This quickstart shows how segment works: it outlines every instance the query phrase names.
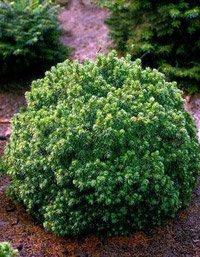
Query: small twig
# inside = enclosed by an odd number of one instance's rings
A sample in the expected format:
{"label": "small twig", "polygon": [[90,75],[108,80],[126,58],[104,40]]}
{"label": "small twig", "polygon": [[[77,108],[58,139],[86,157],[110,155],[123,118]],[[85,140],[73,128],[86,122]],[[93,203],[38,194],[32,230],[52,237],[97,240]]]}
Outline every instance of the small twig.
{"label": "small twig", "polygon": [[0,140],[5,141],[8,139],[5,135],[0,135]]}
{"label": "small twig", "polygon": [[10,124],[12,122],[8,119],[0,119],[0,124]]}
{"label": "small twig", "polygon": [[97,52],[97,54],[101,52],[102,48],[100,46]]}
{"label": "small twig", "polygon": [[15,220],[16,221],[13,221],[11,225],[13,226],[18,225],[19,221],[19,220],[18,216]]}
{"label": "small twig", "polygon": [[143,54],[140,58],[141,59],[142,59],[151,52],[147,52]]}

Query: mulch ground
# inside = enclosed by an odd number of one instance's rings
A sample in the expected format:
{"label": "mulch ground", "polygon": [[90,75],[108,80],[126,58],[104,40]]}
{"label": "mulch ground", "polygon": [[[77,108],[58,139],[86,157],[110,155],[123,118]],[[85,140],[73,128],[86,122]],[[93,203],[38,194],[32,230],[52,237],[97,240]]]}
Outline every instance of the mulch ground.
{"label": "mulch ground", "polygon": [[[25,210],[23,206],[13,203],[6,195],[6,189],[10,179],[6,177],[0,177],[0,242],[9,241],[14,247],[19,249],[20,257],[141,257],[200,257],[200,179],[198,182],[196,190],[193,195],[192,202],[189,208],[178,213],[175,219],[167,221],[164,225],[154,228],[149,228],[149,230],[144,232],[141,231],[133,233],[126,237],[113,237],[109,238],[92,235],[82,238],[77,239],[71,238],[60,238],[46,232]],[[75,49],[72,53],[72,58],[82,60],[86,57],[94,58],[99,48],[104,49],[100,51],[106,52],[110,44],[110,40],[107,35],[108,31],[103,21],[108,15],[104,10],[94,6],[81,6],[78,0],[74,0],[68,9],[62,11],[60,18],[66,33],[63,37],[63,41],[71,46]],[[5,120],[9,120],[14,114],[19,111],[20,106],[25,105],[24,92],[0,93],[0,135],[5,134],[9,127],[9,123],[5,124]],[[192,113],[196,120],[197,126],[200,126],[200,96],[196,95],[190,102],[186,104],[186,109]],[[0,155],[2,155],[6,144],[5,140],[0,141]]]}
{"label": "mulch ground", "polygon": [[[24,91],[13,91],[9,92],[0,92],[0,136],[3,135],[5,135],[10,126],[9,122],[8,122],[15,113],[18,112],[21,106],[25,105],[25,102]],[[4,140],[0,140],[0,156],[3,152],[6,144],[6,141]]]}

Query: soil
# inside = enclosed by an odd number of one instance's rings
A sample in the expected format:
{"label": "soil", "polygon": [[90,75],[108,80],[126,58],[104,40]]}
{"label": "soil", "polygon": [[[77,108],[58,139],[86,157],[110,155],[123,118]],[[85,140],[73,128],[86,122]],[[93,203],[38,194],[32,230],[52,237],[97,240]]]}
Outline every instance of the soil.
{"label": "soil", "polygon": [[[89,235],[86,237],[77,239],[56,237],[52,234],[46,232],[25,210],[21,205],[13,203],[6,195],[6,188],[9,183],[9,178],[1,176],[0,179],[0,242],[9,241],[13,246],[19,250],[19,257],[141,257],[200,257],[200,178],[198,181],[196,190],[193,195],[192,202],[188,209],[180,211],[173,220],[169,220],[162,226],[151,228],[147,231],[143,232],[141,231],[133,233],[126,237],[114,237],[108,238]],[[110,40],[107,34],[107,29],[103,23],[108,14],[104,10],[92,5],[81,5],[78,1],[74,0],[67,10],[63,10],[60,17],[65,29],[70,31],[73,27],[73,34],[68,33],[63,37],[63,41],[76,49],[72,54],[72,58],[82,61],[85,57],[94,58],[99,47],[105,46],[105,53],[110,46]],[[13,114],[19,111],[20,106],[25,105],[24,92],[16,92],[4,93],[0,92],[0,135],[5,135],[10,127],[9,121]],[[200,138],[200,95],[196,95],[190,99],[186,96],[186,101],[185,108],[192,113],[197,125],[199,138]],[[0,155],[2,154],[7,140],[0,140]],[[101,40],[105,43],[100,44]]]}

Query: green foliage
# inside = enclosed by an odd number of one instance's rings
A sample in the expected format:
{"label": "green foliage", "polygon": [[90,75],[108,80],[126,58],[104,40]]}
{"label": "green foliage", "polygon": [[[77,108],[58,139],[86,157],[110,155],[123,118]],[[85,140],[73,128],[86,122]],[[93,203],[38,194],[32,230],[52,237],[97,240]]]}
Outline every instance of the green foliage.
{"label": "green foliage", "polygon": [[0,81],[8,81],[21,78],[28,78],[32,76],[41,74],[52,66],[68,57],[69,49],[60,44],[60,37],[61,33],[57,19],[59,8],[51,3],[46,1],[42,2],[38,0],[17,0],[13,2],[5,0],[0,0]]}
{"label": "green foliage", "polygon": [[142,58],[143,64],[147,66],[155,67],[166,74],[171,79],[176,79],[180,87],[191,90],[195,88],[200,88],[200,36],[200,8],[198,0],[172,0],[168,1],[164,0],[160,1],[150,0],[116,0],[106,1],[99,1],[104,5],[108,7],[111,12],[111,16],[107,21],[111,30],[111,35],[116,43],[117,47],[122,53],[127,52],[131,53],[133,58]]}
{"label": "green foliage", "polygon": [[115,52],[111,52],[107,57],[99,55],[95,62],[86,60],[82,65],[76,62],[72,63],[68,60],[47,72],[44,78],[33,82],[31,91],[26,94],[28,106],[24,111],[14,117],[12,124],[13,132],[4,157],[5,169],[12,179],[10,187],[10,195],[25,205],[28,211],[42,221],[46,229],[60,235],[77,235],[91,231],[106,232],[110,234],[125,234],[134,229],[143,228],[147,225],[160,223],[167,217],[173,216],[178,209],[188,205],[194,188],[199,168],[200,151],[196,136],[196,130],[190,115],[182,109],[183,103],[181,91],[176,88],[176,83],[166,82],[164,75],[156,70],[142,69],[140,60],[132,62],[129,57],[118,59]]}
{"label": "green foliage", "polygon": [[2,243],[0,243],[0,257],[16,257],[18,255],[18,251],[17,250],[13,250],[10,244],[11,243],[4,242]]}

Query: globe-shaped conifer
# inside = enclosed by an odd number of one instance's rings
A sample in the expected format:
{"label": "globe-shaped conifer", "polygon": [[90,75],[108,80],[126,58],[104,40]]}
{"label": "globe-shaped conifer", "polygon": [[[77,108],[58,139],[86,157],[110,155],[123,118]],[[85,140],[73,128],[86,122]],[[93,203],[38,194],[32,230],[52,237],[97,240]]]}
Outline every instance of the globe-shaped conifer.
{"label": "globe-shaped conifer", "polygon": [[82,64],[68,60],[46,72],[45,78],[32,82],[32,91],[26,94],[28,107],[13,118],[13,132],[4,157],[5,168],[12,179],[10,187],[10,193],[14,198],[23,203],[27,210],[43,222],[45,228],[59,235],[78,235],[92,231],[113,234],[125,234],[135,229],[139,229],[151,224],[160,224],[165,218],[174,216],[177,210],[189,204],[194,187],[199,168],[200,151],[196,136],[196,129],[190,116],[183,108],[183,99],[175,83],[166,82],[164,75],[156,70],[142,69],[140,59],[132,63],[130,56],[118,59],[115,52],[111,52],[108,56],[98,56],[97,61],[86,61]]}

